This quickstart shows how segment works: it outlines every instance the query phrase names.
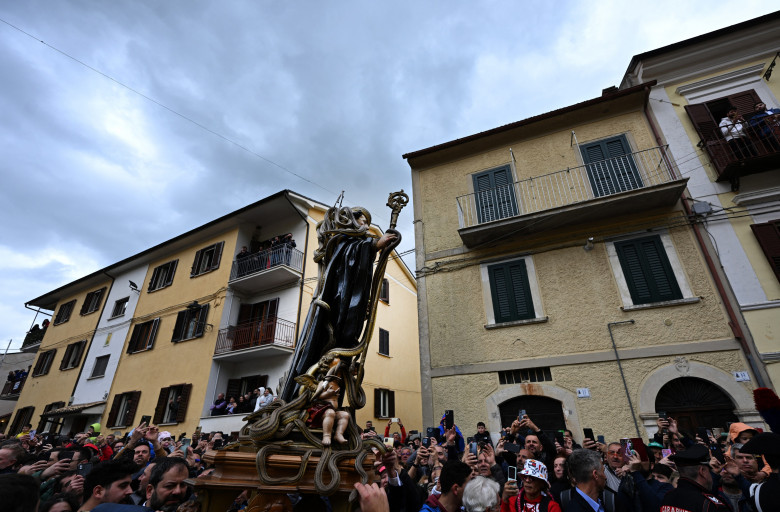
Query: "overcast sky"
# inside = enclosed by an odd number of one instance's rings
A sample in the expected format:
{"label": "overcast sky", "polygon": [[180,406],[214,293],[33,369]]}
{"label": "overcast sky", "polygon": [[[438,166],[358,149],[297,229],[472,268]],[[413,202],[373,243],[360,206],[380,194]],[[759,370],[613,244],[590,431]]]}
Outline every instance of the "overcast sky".
{"label": "overcast sky", "polygon": [[[410,170],[400,155],[598,96],[609,85],[618,85],[633,55],[771,12],[777,3],[769,1],[714,2],[710,1],[597,2],[501,1],[183,1],[23,1],[0,3],[0,210],[0,350],[19,347],[35,315],[24,302],[287,187],[328,204],[344,189],[346,203],[367,205],[379,226],[388,227],[387,193],[400,189],[411,190]],[[404,240],[399,251],[413,249],[412,205],[399,218]]]}

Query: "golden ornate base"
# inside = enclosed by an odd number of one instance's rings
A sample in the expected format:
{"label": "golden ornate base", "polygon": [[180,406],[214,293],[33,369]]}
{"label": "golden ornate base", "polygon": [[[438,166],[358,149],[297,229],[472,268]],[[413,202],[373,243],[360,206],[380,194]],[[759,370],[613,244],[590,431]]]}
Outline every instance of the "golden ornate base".
{"label": "golden ornate base", "polygon": [[[283,484],[263,485],[258,476],[256,466],[256,452],[251,451],[211,451],[204,453],[204,461],[215,464],[215,471],[209,476],[188,480],[198,494],[202,512],[223,512],[229,509],[235,498],[246,489],[251,500],[247,512],[292,512],[293,506],[287,494],[317,495],[315,484],[315,469],[319,462],[319,455],[311,455],[301,478],[296,481],[297,476],[301,471],[303,457],[299,455],[273,454],[266,459],[267,474],[275,480],[293,482]],[[333,494],[328,497],[335,511],[348,511],[352,509],[349,498],[354,489],[354,483],[361,481],[361,477],[355,469],[355,458],[341,460],[337,465],[340,477],[339,485]],[[376,480],[371,457],[366,457],[361,467],[369,476],[369,483]]]}

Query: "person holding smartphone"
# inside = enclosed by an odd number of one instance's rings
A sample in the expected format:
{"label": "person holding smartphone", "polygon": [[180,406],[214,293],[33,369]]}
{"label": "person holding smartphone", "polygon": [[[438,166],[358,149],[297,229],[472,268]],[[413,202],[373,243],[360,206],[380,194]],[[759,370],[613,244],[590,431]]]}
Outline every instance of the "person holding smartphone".
{"label": "person holding smartphone", "polygon": [[549,492],[548,474],[546,466],[539,460],[530,459],[525,462],[523,469],[518,473],[519,481],[510,480],[505,484],[502,499],[502,511],[525,511],[532,510],[552,512],[561,512],[561,507],[552,497]]}

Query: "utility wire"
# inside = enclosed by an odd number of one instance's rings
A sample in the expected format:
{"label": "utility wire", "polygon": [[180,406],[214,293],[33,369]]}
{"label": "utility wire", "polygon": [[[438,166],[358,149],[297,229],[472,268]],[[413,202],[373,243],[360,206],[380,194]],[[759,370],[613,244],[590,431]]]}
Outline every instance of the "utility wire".
{"label": "utility wire", "polygon": [[0,22],[35,40],[66,57],[141,97],[151,102],[177,116],[253,155],[258,158],[304,181],[316,186],[329,193],[336,195],[337,193],[297,173],[237,142],[222,134],[179,112],[157,100],[131,87],[60,49],[46,42],[5,20],[0,17]]}

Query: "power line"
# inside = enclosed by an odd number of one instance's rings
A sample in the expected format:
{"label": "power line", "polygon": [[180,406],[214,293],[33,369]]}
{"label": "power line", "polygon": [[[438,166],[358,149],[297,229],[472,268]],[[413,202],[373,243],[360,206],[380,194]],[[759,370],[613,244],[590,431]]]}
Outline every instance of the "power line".
{"label": "power line", "polygon": [[335,195],[337,193],[299,174],[237,142],[222,134],[179,112],[157,100],[131,87],[60,49],[46,42],[5,20],[0,17],[0,22],[37,41],[49,48],[53,50],[124,88],[204,130],[226,141],[264,161],[302,180],[318,187],[325,191]]}

